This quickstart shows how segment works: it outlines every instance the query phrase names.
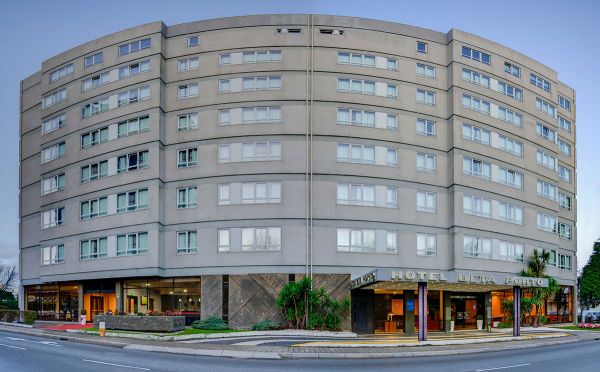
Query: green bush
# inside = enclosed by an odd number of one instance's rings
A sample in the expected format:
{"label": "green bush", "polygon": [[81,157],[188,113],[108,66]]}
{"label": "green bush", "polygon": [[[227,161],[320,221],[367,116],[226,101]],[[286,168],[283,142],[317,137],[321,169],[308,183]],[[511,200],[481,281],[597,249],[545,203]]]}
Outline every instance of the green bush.
{"label": "green bush", "polygon": [[192,328],[206,330],[228,330],[229,326],[227,322],[219,318],[211,317],[203,320],[197,320],[192,323]]}
{"label": "green bush", "polygon": [[0,321],[9,322],[22,321],[27,324],[32,325],[37,318],[37,312],[33,311],[8,310],[0,310]]}
{"label": "green bush", "polygon": [[33,311],[25,311],[24,314],[24,323],[30,325],[32,325],[35,321],[37,318],[37,312]]}
{"label": "green bush", "polygon": [[511,328],[513,327],[513,323],[511,322],[499,322],[497,328]]}
{"label": "green bush", "polygon": [[281,324],[271,320],[267,319],[251,325],[251,329],[256,331],[275,330],[282,328]]}
{"label": "green bush", "polygon": [[478,320],[483,320],[484,319],[483,315],[479,315],[475,318]]}

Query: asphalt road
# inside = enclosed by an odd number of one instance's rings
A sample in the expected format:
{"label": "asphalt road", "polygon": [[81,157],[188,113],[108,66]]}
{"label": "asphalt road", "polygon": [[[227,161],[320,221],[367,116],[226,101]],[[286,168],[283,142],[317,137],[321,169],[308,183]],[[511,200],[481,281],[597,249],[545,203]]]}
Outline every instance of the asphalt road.
{"label": "asphalt road", "polygon": [[190,356],[125,350],[112,347],[61,341],[6,332],[0,332],[0,371],[126,371],[130,372],[141,371],[282,371],[305,371],[309,370],[328,371],[359,371],[363,372],[367,369],[378,370],[411,371],[446,371],[459,372],[474,371],[478,372],[495,371],[520,372],[545,371],[600,371],[600,341],[593,341],[505,352],[498,352],[441,357],[430,357],[387,359],[303,360],[255,360]]}

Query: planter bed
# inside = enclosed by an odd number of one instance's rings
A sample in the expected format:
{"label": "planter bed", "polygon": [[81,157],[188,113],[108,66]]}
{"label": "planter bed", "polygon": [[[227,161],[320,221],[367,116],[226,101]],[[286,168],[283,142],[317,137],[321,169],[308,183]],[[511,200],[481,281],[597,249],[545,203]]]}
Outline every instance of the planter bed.
{"label": "planter bed", "polygon": [[117,315],[95,315],[93,323],[95,328],[99,328],[99,322],[105,322],[105,328],[108,330],[112,329],[117,330],[152,332],[175,332],[183,330],[185,327],[185,316],[139,316]]}

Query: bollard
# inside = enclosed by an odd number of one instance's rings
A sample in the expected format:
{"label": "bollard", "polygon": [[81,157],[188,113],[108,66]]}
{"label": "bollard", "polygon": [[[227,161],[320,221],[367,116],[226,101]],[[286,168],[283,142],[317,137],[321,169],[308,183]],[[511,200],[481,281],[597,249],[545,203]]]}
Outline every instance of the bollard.
{"label": "bollard", "polygon": [[100,336],[103,337],[105,336],[105,322],[99,322],[99,328]]}

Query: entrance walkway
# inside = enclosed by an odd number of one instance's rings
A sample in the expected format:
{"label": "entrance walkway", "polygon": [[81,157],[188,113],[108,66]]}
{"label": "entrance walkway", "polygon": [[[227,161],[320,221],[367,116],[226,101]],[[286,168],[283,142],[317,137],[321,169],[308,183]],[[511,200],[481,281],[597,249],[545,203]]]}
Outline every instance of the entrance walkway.
{"label": "entrance walkway", "polygon": [[62,322],[40,321],[36,321],[34,327],[35,328],[47,330],[60,331],[67,332],[67,330],[75,330],[89,328],[93,328],[93,324],[89,323],[82,325],[78,323],[74,322]]}

